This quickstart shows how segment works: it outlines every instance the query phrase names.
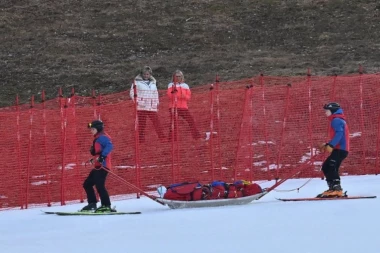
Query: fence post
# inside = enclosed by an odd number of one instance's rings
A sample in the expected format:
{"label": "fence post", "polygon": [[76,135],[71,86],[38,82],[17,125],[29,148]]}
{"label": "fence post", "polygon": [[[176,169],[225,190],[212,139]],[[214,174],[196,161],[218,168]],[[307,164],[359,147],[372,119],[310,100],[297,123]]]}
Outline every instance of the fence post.
{"label": "fence post", "polygon": [[308,107],[309,115],[308,128],[308,132],[310,144],[310,154],[312,158],[314,156],[313,151],[313,140],[312,135],[313,137],[312,124],[312,114],[311,95],[312,90],[311,81],[311,77],[310,68],[308,68],[307,75],[308,96]]}
{"label": "fence post", "polygon": [[31,157],[32,139],[32,135],[33,119],[34,99],[34,95],[32,95],[30,103],[29,116],[30,123],[29,127],[28,146],[27,168],[26,175],[26,184],[25,203],[25,208],[27,209],[28,207],[30,183],[30,169]]}
{"label": "fence post", "polygon": [[215,79],[216,87],[216,104],[217,122],[217,131],[218,139],[217,137],[218,144],[219,154],[218,152],[219,168],[220,172],[219,175],[221,179],[222,175],[222,152],[221,141],[222,133],[221,135],[220,116],[220,82],[219,77],[220,76],[216,75],[216,81]]}
{"label": "fence post", "polygon": [[277,166],[276,173],[276,180],[280,179],[279,178],[279,168],[282,154],[283,142],[285,131],[287,120],[289,106],[290,98],[290,91],[291,85],[290,82],[287,86],[286,97],[286,106],[285,106],[283,122],[281,133],[280,146],[278,152],[277,160],[276,162]]}
{"label": "fence post", "polygon": [[364,122],[363,103],[363,82],[362,78],[363,70],[362,66],[360,64],[359,71],[359,80],[360,98],[360,125],[362,136],[361,134],[362,146],[362,153],[363,151],[362,160],[362,165],[364,172],[363,174],[367,174],[366,157],[366,152],[365,147],[366,149],[365,141],[364,126]]}
{"label": "fence post", "polygon": [[[134,128],[135,132],[135,163],[136,181],[136,185],[141,188],[141,183],[140,158],[140,149],[139,145],[140,141],[139,135],[140,137],[139,126],[139,117],[137,107],[138,109],[137,89],[135,79],[133,82],[134,102],[135,122]],[[137,198],[140,198],[140,192],[137,191]]]}
{"label": "fence post", "polygon": [[41,94],[42,112],[42,120],[43,128],[44,148],[44,159],[45,163],[46,183],[46,188],[47,202],[47,206],[51,206],[50,177],[50,172],[47,159],[47,136],[46,123],[46,119],[45,96],[45,92],[43,89]]}
{"label": "fence post", "polygon": [[237,179],[237,174],[238,164],[240,145],[241,134],[244,124],[244,117],[246,113],[247,107],[247,100],[249,96],[250,90],[253,87],[251,86],[246,86],[244,99],[243,110],[240,126],[238,136],[238,144],[236,150],[235,162],[234,171],[234,181],[238,180]]}
{"label": "fence post", "polygon": [[19,188],[19,192],[20,208],[23,209],[24,209],[25,200],[23,197],[25,193],[23,191],[24,188],[22,187],[23,183],[22,177],[23,173],[22,174],[21,157],[21,143],[20,124],[20,114],[19,101],[19,97],[20,96],[16,95],[16,99],[15,103],[16,107],[16,125],[17,131],[16,135],[17,141],[17,154],[18,168],[20,184]]}
{"label": "fence post", "polygon": [[213,141],[214,123],[214,86],[215,85],[211,84],[209,89],[210,91],[210,140],[209,138],[210,146],[210,160],[212,176],[212,180],[213,182],[215,177],[214,174],[214,170],[213,151]]}
{"label": "fence post", "polygon": [[66,113],[67,105],[67,101],[64,101],[63,94],[62,95],[62,90],[60,87],[59,92],[60,109],[61,123],[61,145],[62,149],[61,160],[61,185],[60,189],[61,201],[61,205],[65,205],[65,178],[64,180],[65,172],[64,174],[65,168],[65,162],[66,142],[66,135],[67,117]]}
{"label": "fence post", "polygon": [[[263,73],[260,73],[260,84],[262,95],[262,100],[261,100],[263,112],[263,126],[262,130],[264,134],[265,148],[265,156],[268,160],[269,156],[268,138],[267,125],[266,104],[265,91],[264,77]],[[267,161],[267,170],[268,178],[266,179],[270,180],[271,179],[269,175],[270,173],[269,161],[268,163]],[[277,176],[275,176],[276,181],[277,180]]]}

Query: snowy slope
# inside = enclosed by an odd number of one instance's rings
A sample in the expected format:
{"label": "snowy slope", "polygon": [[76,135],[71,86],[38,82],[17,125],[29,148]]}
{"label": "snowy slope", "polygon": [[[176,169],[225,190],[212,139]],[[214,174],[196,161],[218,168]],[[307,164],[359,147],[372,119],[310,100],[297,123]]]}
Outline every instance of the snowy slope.
{"label": "snowy slope", "polygon": [[[287,253],[327,253],[331,252],[344,253],[380,253],[380,243],[378,232],[380,228],[380,198],[359,200],[312,202],[278,202],[275,197],[312,197],[326,188],[325,182],[319,179],[314,179],[298,192],[272,192],[258,201],[242,206],[190,209],[172,210],[146,198],[114,202],[119,211],[143,211],[142,215],[87,217],[65,217],[42,214],[39,209],[8,211],[0,211],[0,252],[13,253],[77,253],[96,253],[100,252],[121,253],[133,252],[146,253],[175,253],[211,252],[228,253],[234,252]],[[380,176],[358,176],[356,177],[343,177],[342,185],[349,195],[380,195]],[[279,187],[279,190],[293,189],[302,185],[306,180],[290,180]],[[50,211],[65,210],[76,210],[83,206],[78,204],[61,207],[42,208]]]}

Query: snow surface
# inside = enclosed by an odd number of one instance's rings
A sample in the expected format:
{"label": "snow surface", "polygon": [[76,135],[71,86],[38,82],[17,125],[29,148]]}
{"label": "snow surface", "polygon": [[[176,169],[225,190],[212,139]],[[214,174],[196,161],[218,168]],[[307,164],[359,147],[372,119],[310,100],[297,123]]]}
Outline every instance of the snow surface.
{"label": "snow surface", "polygon": [[[380,253],[379,231],[380,227],[380,198],[372,199],[310,202],[280,202],[275,198],[308,197],[313,196],[326,189],[325,182],[319,179],[313,179],[300,190],[291,192],[273,191],[261,199],[250,204],[239,206],[172,210],[146,198],[113,202],[119,211],[143,211],[141,215],[105,216],[59,216],[42,214],[40,209],[51,211],[72,211],[80,209],[84,204],[38,208],[26,210],[0,211],[0,252],[13,253],[88,253],[130,253],[134,252],[145,253],[183,253],[206,252],[229,253],[331,253]],[[348,176],[342,178],[342,185],[349,195],[380,195],[380,176]],[[296,189],[305,183],[308,179],[288,180],[278,190]],[[262,186],[270,186],[274,182],[264,182]]]}

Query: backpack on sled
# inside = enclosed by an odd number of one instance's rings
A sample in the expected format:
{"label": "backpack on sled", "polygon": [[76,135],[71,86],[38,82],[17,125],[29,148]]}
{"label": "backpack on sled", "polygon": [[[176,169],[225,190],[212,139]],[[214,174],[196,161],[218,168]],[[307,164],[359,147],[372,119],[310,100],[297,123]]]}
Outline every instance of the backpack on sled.
{"label": "backpack on sled", "polygon": [[164,195],[164,199],[174,200],[185,201],[191,201],[202,200],[208,198],[209,194],[209,190],[208,188],[201,185],[201,184],[197,182],[191,183],[193,182],[184,182],[186,183],[181,183],[173,184],[168,187],[166,192]]}
{"label": "backpack on sled", "polygon": [[237,198],[249,196],[258,194],[263,192],[262,188],[258,184],[249,182],[249,181],[240,180],[233,183],[226,183],[222,181],[214,181],[207,185],[203,185],[198,182],[190,182],[178,183],[170,185],[166,190],[163,196],[164,199],[182,201],[212,200],[220,199],[233,198]]}
{"label": "backpack on sled", "polygon": [[258,184],[243,180],[239,180],[239,181],[234,182],[235,188],[236,186],[237,191],[240,191],[243,197],[255,195],[263,192],[263,189]]}

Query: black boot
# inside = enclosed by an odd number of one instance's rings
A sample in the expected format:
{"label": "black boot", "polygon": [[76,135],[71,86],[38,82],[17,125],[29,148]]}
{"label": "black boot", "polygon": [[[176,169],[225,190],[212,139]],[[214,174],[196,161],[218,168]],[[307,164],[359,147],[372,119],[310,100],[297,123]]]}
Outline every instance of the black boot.
{"label": "black boot", "polygon": [[90,203],[84,207],[79,211],[84,212],[91,212],[96,210],[97,208],[97,204],[95,203]]}
{"label": "black boot", "polygon": [[332,189],[335,191],[341,191],[343,190],[340,184],[340,180],[334,180],[332,184]]}
{"label": "black boot", "polygon": [[336,191],[342,191],[343,190],[340,184],[337,184],[333,186],[333,190]]}

